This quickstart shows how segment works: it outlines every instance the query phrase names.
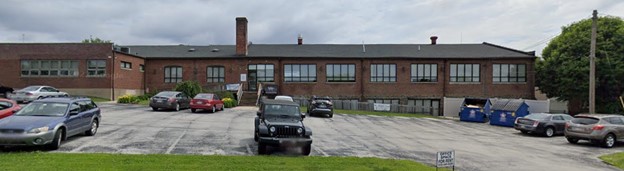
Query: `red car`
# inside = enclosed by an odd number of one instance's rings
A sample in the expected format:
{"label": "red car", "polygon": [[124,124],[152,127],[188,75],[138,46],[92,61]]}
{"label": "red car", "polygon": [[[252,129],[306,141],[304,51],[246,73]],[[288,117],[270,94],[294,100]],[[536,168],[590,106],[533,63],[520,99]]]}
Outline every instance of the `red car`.
{"label": "red car", "polygon": [[204,93],[200,93],[195,96],[191,101],[190,107],[192,112],[194,113],[199,109],[207,110],[211,110],[212,114],[219,110],[223,110],[224,106],[224,104],[222,100],[216,94]]}
{"label": "red car", "polygon": [[0,119],[7,117],[14,114],[15,112],[16,111],[21,109],[21,107],[14,101],[7,99],[0,98]]}

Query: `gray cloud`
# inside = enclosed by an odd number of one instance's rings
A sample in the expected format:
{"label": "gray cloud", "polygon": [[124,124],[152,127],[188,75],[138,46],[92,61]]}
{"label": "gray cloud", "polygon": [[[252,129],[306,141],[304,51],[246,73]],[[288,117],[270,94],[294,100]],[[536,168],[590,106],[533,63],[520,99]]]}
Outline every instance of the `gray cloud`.
{"label": "gray cloud", "polygon": [[624,16],[624,3],[617,0],[606,0],[588,1],[578,0],[562,1],[516,0],[517,1],[445,0],[413,1],[406,0],[392,1],[364,0],[356,1],[292,1],[282,0],[264,1],[220,0],[210,1],[206,0],[110,1],[103,0],[87,1],[70,0],[62,1],[4,1],[0,7],[0,42],[77,42],[91,36],[113,41],[119,44],[194,44],[198,45],[217,44],[235,44],[235,17],[246,16],[249,21],[249,40],[255,43],[288,44],[296,43],[297,34],[303,34],[305,44],[335,43],[340,44],[358,44],[363,41],[368,44],[397,43],[428,43],[430,35],[440,36],[439,43],[472,43],[489,42],[522,50],[541,50],[552,36],[559,34],[561,27],[582,19],[589,18],[593,9],[598,9],[601,15]]}

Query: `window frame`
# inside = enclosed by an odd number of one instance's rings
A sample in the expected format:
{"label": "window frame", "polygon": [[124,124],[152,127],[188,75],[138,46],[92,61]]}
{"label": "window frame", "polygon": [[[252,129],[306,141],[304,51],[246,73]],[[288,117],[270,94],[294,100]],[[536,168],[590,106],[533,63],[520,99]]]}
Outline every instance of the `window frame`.
{"label": "window frame", "polygon": [[[326,82],[336,83],[343,82],[352,83],[356,82],[357,78],[356,68],[357,70],[356,64],[352,63],[337,63],[335,64],[326,64]],[[346,76],[341,76],[342,73],[345,68],[342,67],[346,67]],[[339,70],[336,75],[335,69],[339,69]],[[350,71],[354,71],[351,74]]]}
{"label": "window frame", "polygon": [[[106,75],[106,66],[107,60],[97,59],[93,59],[95,60],[87,60],[87,77],[105,77]],[[90,65],[92,64],[91,61],[95,62],[95,66]],[[103,63],[103,66],[99,65]],[[93,74],[90,72],[93,71]],[[98,73],[102,72],[101,73],[101,74]]]}
{"label": "window frame", "polygon": [[[211,66],[207,66],[206,69],[206,82],[211,83],[224,83],[225,81],[225,66],[217,65],[213,65]],[[213,71],[217,71],[215,76],[215,72]]]}
{"label": "window frame", "polygon": [[[284,82],[290,82],[288,83],[297,82],[317,82],[317,65],[315,64],[284,64],[283,67],[283,71]],[[295,76],[295,67],[298,68],[299,73],[298,76]],[[303,71],[304,67],[306,72],[304,73]],[[289,71],[288,67],[289,69],[290,67],[290,73]]]}
{"label": "window frame", "polygon": [[[480,83],[481,81],[480,76],[481,78],[481,71],[480,64],[476,63],[451,63],[453,64],[449,64],[449,82],[460,83]],[[466,72],[469,70],[466,68],[470,68],[470,72]],[[463,72],[459,72],[459,70],[463,70]],[[475,66],[476,66],[476,73],[475,70]]]}
{"label": "window frame", "polygon": [[[168,65],[170,66],[166,66],[163,68],[164,74],[164,82],[167,83],[178,83],[183,81],[183,68],[182,66],[174,65]],[[175,69],[175,76],[171,75],[174,73],[170,72],[174,70],[172,69]],[[169,70],[169,72],[166,71]],[[178,69],[179,67],[179,71]],[[167,74],[168,73],[170,74]]]}
{"label": "window frame", "polygon": [[130,62],[125,61],[121,61],[120,63],[120,67],[121,69],[132,70],[132,63]]}
{"label": "window frame", "polygon": [[[39,60],[35,59],[33,60],[28,59],[24,60],[20,60],[20,77],[77,77],[80,75],[80,71],[79,67],[80,65],[80,60]],[[43,62],[49,64],[48,66],[43,66]]]}
{"label": "window frame", "polygon": [[[438,78],[437,80],[438,74],[438,64],[436,63],[415,63],[410,65],[410,81],[413,83],[421,83],[434,82],[432,83],[438,82]],[[427,65],[429,69],[428,74],[427,72]]]}
{"label": "window frame", "polygon": [[370,64],[370,82],[379,83],[392,83],[397,82],[397,66],[396,64],[386,63],[381,63],[379,64]]}
{"label": "window frame", "polygon": [[[527,65],[525,64],[500,63],[499,63],[497,63],[492,65],[492,82],[495,83],[526,83],[527,79]],[[514,69],[511,68],[513,67]]]}

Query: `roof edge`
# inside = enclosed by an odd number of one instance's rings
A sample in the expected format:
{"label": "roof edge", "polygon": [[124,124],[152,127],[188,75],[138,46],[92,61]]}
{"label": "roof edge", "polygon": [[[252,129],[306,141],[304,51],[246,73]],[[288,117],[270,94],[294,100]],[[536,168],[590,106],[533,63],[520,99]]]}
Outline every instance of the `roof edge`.
{"label": "roof edge", "polygon": [[536,56],[535,55],[535,51],[528,51],[528,52],[515,49],[503,46],[490,43],[486,42],[483,42],[484,45],[487,45],[503,49],[512,51],[524,54],[535,57],[538,57]]}

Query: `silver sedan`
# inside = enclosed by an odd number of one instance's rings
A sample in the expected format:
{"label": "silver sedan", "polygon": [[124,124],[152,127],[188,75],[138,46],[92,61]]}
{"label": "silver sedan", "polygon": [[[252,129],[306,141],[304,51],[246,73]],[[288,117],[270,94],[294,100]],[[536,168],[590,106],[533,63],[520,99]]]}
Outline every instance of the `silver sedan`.
{"label": "silver sedan", "polygon": [[17,102],[31,102],[35,100],[40,99],[51,97],[65,97],[69,96],[66,92],[62,92],[55,88],[50,86],[31,86],[15,91],[14,94],[9,94],[8,98]]}

